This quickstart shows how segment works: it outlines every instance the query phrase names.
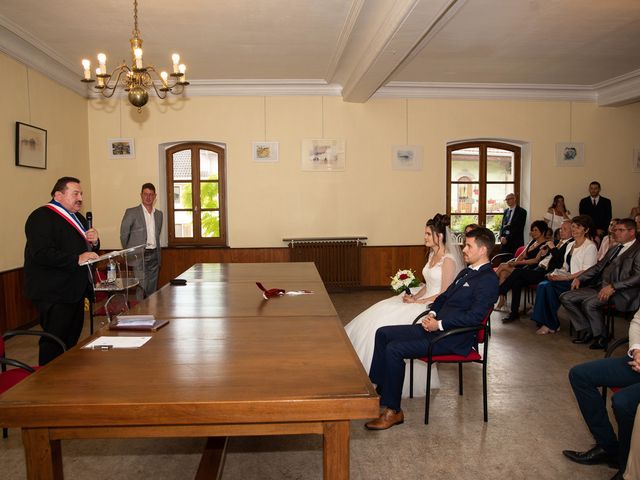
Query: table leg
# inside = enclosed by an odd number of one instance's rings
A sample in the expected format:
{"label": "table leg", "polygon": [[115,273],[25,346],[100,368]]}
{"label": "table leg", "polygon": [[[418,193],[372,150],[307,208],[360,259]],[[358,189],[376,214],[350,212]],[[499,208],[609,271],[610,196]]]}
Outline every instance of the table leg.
{"label": "table leg", "polygon": [[350,425],[349,421],[337,421],[335,422],[324,422],[323,427],[324,431],[323,436],[323,471],[325,480],[349,480],[349,466],[350,460],[349,455],[349,447]]}
{"label": "table leg", "polygon": [[51,440],[49,434],[49,430],[45,428],[30,428],[22,430],[23,443],[25,451],[27,474],[27,478],[31,480],[63,480],[63,472],[60,440]]}
{"label": "table leg", "polygon": [[209,480],[222,478],[222,474],[228,441],[228,437],[209,437],[206,444],[196,475],[195,480]]}

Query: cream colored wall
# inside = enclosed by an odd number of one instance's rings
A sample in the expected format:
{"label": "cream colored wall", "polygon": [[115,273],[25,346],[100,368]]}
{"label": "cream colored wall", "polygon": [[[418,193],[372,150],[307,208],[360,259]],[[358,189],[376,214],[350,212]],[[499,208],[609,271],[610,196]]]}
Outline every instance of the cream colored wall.
{"label": "cream colored wall", "polygon": [[[555,193],[564,194],[571,209],[577,213],[578,200],[587,194],[587,183],[596,178],[603,184],[603,194],[613,200],[614,215],[626,215],[638,196],[640,174],[630,172],[633,146],[639,144],[640,104],[617,108],[603,108],[591,103],[503,101],[374,99],[364,104],[345,103],[339,97],[277,97],[266,98],[260,97],[195,97],[184,101],[173,99],[169,106],[152,101],[140,114],[123,101],[91,101],[89,108],[89,135],[94,213],[105,247],[118,248],[118,228],[124,209],[137,203],[140,185],[146,181],[159,182],[158,144],[194,139],[221,142],[228,146],[228,191],[229,239],[231,247],[258,247],[281,246],[283,236],[319,236],[368,235],[370,245],[420,244],[424,219],[445,208],[446,143],[473,138],[502,138],[525,144],[530,153],[531,184],[524,189],[530,192],[530,217],[541,218]],[[304,172],[300,169],[301,139],[322,137],[346,139],[346,171],[330,173]],[[404,143],[424,145],[425,168],[422,172],[394,171],[391,167],[391,147]],[[586,143],[586,166],[571,168],[555,168],[555,143],[569,141]],[[280,141],[280,162],[260,165],[251,160],[251,141]],[[113,137],[135,137],[136,160],[109,160],[107,153],[107,139]]]}
{"label": "cream colored wall", "polygon": [[[89,207],[91,194],[88,157],[87,100],[0,52],[0,70],[3,74],[4,86],[0,91],[0,161],[0,183],[2,187],[3,200],[0,204],[0,244],[3,252],[0,258],[0,272],[22,266],[25,239],[24,224],[30,212],[39,206],[49,201],[51,188],[59,177],[67,175],[75,176],[81,179],[86,196],[86,202]],[[15,121],[33,125],[47,130],[48,149],[47,170],[42,170],[15,166]]]}

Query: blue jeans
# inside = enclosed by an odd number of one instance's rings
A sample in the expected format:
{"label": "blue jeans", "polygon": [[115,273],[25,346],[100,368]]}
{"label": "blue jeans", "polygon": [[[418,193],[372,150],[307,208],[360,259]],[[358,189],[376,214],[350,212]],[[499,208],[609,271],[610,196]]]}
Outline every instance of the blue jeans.
{"label": "blue jeans", "polygon": [[538,324],[547,326],[551,330],[557,330],[560,325],[557,313],[560,306],[560,294],[570,289],[571,282],[567,281],[552,281],[546,280],[539,283],[536,292],[536,296],[533,311],[531,318]]}
{"label": "blue jeans", "polygon": [[[640,373],[633,371],[628,364],[630,357],[609,358],[591,361],[573,367],[569,373],[569,379],[577,401],[584,419],[597,444],[614,456],[618,455],[621,471],[625,470],[635,415],[640,399]],[[618,435],[617,439],[610,422],[605,405],[598,387],[605,386],[624,387],[612,396],[612,406],[618,426]]]}

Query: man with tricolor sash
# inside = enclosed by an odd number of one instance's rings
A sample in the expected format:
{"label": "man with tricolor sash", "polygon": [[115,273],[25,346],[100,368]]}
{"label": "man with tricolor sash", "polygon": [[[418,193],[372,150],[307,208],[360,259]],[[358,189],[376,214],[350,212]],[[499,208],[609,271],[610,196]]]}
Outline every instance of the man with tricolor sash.
{"label": "man with tricolor sash", "polygon": [[[30,213],[25,225],[26,240],[24,269],[25,275],[25,294],[32,301],[39,313],[39,321],[43,330],[60,338],[68,349],[76,344],[81,333],[84,320],[84,298],[90,295],[92,286],[87,266],[80,266],[88,260],[98,258],[96,252],[99,248],[99,234],[79,212],[82,207],[82,191],[79,179],[72,177],[61,177],[56,183],[51,191],[52,201]],[[58,344],[44,337],[40,341],[39,364],[44,365],[62,353]]]}

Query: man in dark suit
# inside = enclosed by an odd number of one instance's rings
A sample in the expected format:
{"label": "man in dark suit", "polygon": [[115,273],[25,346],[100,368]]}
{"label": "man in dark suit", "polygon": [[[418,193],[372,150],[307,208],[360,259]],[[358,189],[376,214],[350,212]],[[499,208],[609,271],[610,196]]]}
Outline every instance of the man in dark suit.
{"label": "man in dark suit", "polygon": [[517,204],[517,200],[515,194],[509,193],[505,198],[508,207],[504,211],[501,228],[499,234],[502,253],[515,253],[518,247],[524,245],[524,229],[526,221],[527,211]]}
{"label": "man in dark suit", "polygon": [[154,208],[156,197],[155,186],[151,183],[144,183],[141,189],[141,204],[126,210],[121,223],[120,232],[121,243],[123,248],[128,248],[140,245],[145,245],[144,256],[144,270],[133,264],[135,276],[141,279],[141,285],[145,296],[151,295],[157,288],[157,284],[161,255],[160,235],[162,227],[163,215],[161,211]]}
{"label": "man in dark suit", "polygon": [[[400,407],[401,396],[405,370],[405,358],[418,358],[427,354],[431,341],[444,331],[459,327],[479,326],[497,299],[498,293],[498,280],[491,266],[489,259],[495,240],[493,233],[488,229],[481,227],[467,233],[463,253],[469,267],[461,271],[446,291],[439,295],[431,306],[428,315],[423,318],[420,324],[383,327],[377,330],[373,357],[370,373],[371,381],[377,385],[377,390],[381,395],[380,403],[386,407],[380,417],[367,423],[366,428],[373,430],[384,430],[404,421],[404,415]],[[476,331],[449,337],[440,341],[434,349],[434,353],[467,355],[471,350],[475,341]]]}
{"label": "man in dark suit", "polygon": [[636,240],[636,223],[631,219],[623,219],[618,221],[614,229],[614,239],[619,244],[609,249],[600,261],[573,280],[570,291],[563,293],[560,297],[560,301],[569,313],[572,323],[580,335],[573,343],[589,343],[593,339],[590,349],[605,349],[608,341],[606,332],[603,332],[604,321],[602,307],[611,301],[619,311],[636,311],[640,306],[640,242]]}
{"label": "man in dark suit", "polygon": [[599,237],[602,238],[608,231],[608,227],[612,217],[612,208],[611,201],[607,198],[600,196],[601,187],[599,182],[594,181],[589,184],[589,196],[582,199],[579,204],[579,213],[582,215],[587,215],[591,217],[593,221]]}
{"label": "man in dark suit", "polygon": [[[607,464],[620,468],[612,480],[622,480],[629,453],[633,426],[640,399],[640,310],[632,320],[629,330],[629,349],[626,356],[606,358],[587,362],[573,367],[569,373],[569,379],[583,417],[596,443],[594,447],[584,452],[564,450],[563,454],[572,461],[586,465]],[[600,390],[601,386],[621,388],[613,396],[611,401],[618,428],[617,436],[612,427],[607,409]]]}
{"label": "man in dark suit", "polygon": [[[535,269],[515,269],[500,286],[499,294],[505,295],[510,289],[512,293],[511,306],[511,313],[502,319],[503,324],[510,323],[520,319],[519,313],[520,301],[522,289],[530,285],[536,285],[544,280],[546,275],[558,268],[562,268],[565,254],[569,244],[572,242],[571,233],[571,220],[565,220],[560,227],[560,239],[556,245],[550,249],[548,255],[543,258]],[[546,244],[541,249],[546,248]]]}
{"label": "man in dark suit", "polygon": [[[68,349],[76,344],[81,333],[84,320],[84,298],[91,293],[88,268],[81,265],[88,260],[97,258],[97,254],[92,251],[100,249],[98,232],[87,224],[86,220],[79,212],[82,206],[82,192],[79,179],[72,177],[62,177],[56,182],[51,193],[53,199],[47,204],[38,208],[30,214],[25,225],[26,238],[24,271],[25,275],[25,295],[32,300],[39,313],[39,321],[43,330],[60,338]],[[43,337],[40,341],[39,364],[44,365],[62,353],[57,343]]]}

